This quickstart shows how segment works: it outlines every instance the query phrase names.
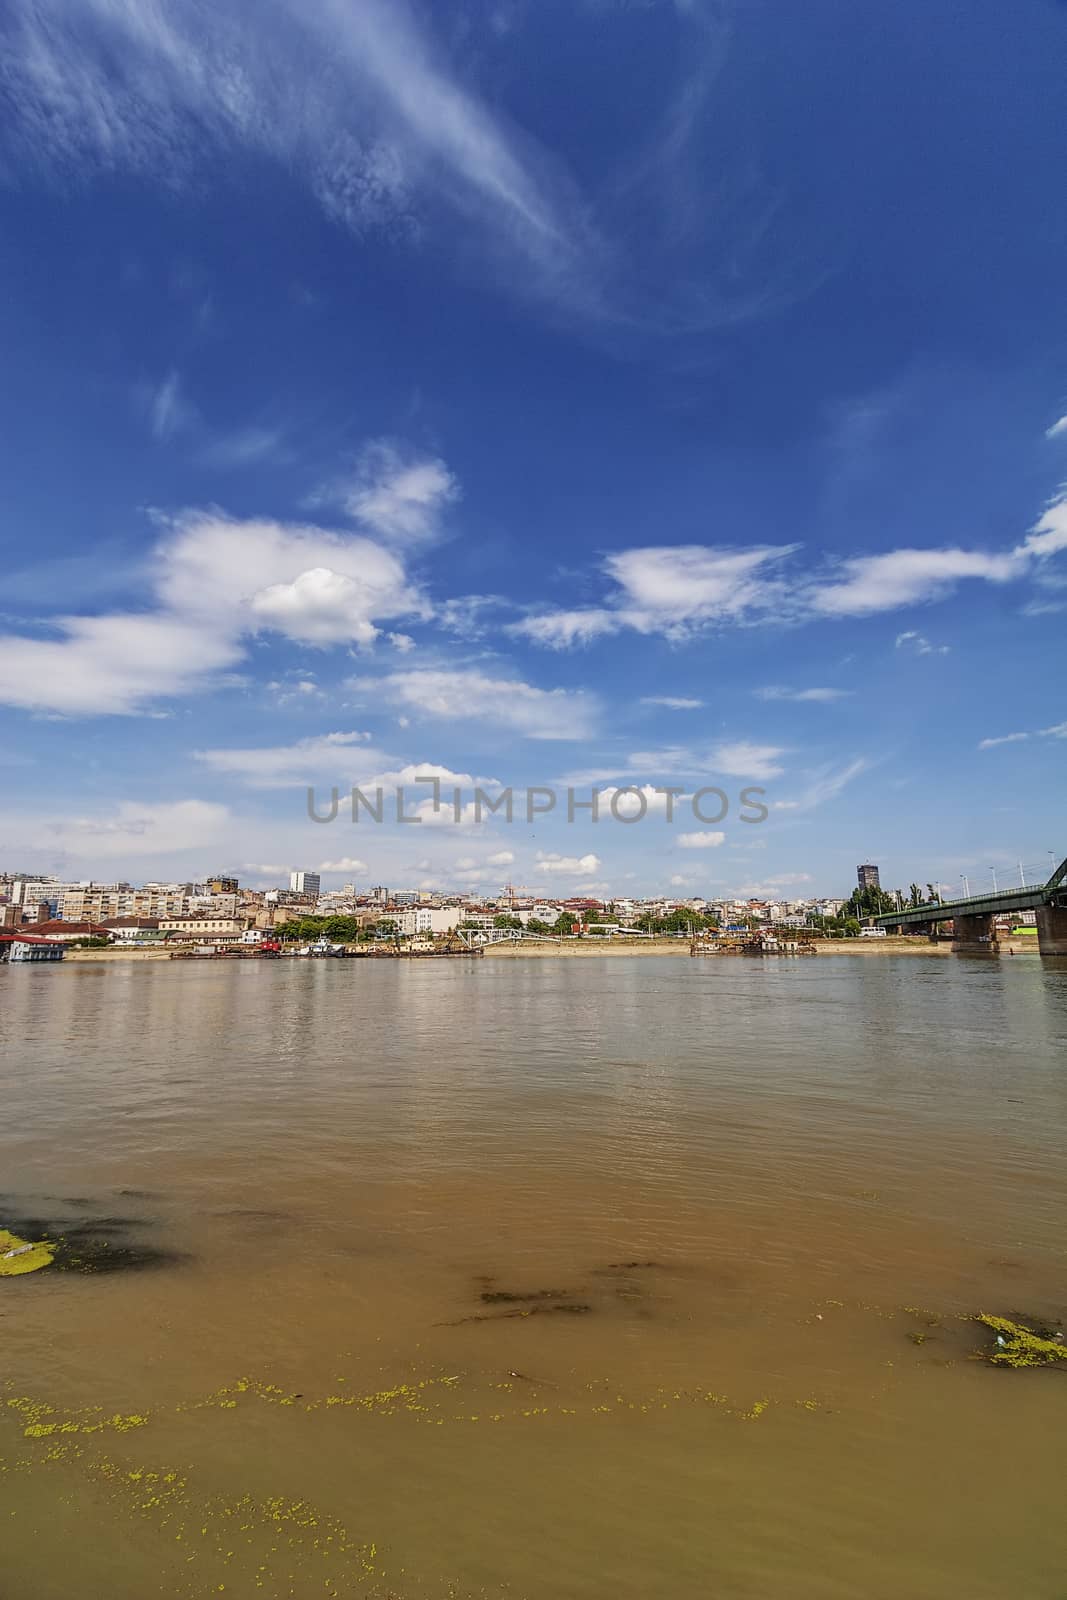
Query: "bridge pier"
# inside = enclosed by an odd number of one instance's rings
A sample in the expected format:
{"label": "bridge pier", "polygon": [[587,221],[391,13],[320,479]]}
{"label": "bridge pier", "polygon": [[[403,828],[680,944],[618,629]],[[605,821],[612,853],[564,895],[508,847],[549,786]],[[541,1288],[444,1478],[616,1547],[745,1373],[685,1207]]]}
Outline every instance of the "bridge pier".
{"label": "bridge pier", "polygon": [[999,944],[996,935],[995,917],[991,914],[958,915],[954,919],[953,952],[971,954],[996,955],[999,951]]}
{"label": "bridge pier", "polygon": [[1039,951],[1042,956],[1067,956],[1067,908],[1053,905],[1047,905],[1036,908],[1036,917]]}

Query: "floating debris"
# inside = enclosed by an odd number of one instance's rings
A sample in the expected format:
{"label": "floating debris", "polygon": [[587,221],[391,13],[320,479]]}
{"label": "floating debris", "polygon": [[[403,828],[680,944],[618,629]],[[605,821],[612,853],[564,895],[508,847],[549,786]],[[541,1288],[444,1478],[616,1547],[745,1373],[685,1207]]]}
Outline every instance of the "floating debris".
{"label": "floating debris", "polygon": [[974,1320],[991,1330],[995,1336],[994,1347],[986,1353],[986,1358],[993,1365],[1013,1368],[1044,1367],[1067,1362],[1067,1349],[1061,1331],[1039,1327],[1035,1329],[1007,1318],[980,1313]]}
{"label": "floating debris", "polygon": [[580,1315],[591,1313],[594,1309],[590,1304],[577,1302],[553,1302],[551,1303],[535,1303],[497,1312],[477,1313],[435,1324],[435,1326],[453,1327],[471,1323],[480,1323],[555,1314]]}
{"label": "floating debris", "polygon": [[515,1292],[499,1290],[483,1290],[479,1297],[484,1304],[519,1303],[566,1299],[571,1291],[555,1289],[543,1289],[535,1291]]}
{"label": "floating debris", "polygon": [[54,1260],[54,1248],[48,1240],[29,1241],[7,1230],[0,1229],[0,1276],[13,1276],[27,1274],[51,1265]]}
{"label": "floating debris", "polygon": [[10,1231],[0,1229],[0,1275],[13,1275],[52,1265],[58,1271],[91,1274],[145,1269],[172,1264],[185,1259],[182,1253],[147,1243],[132,1235],[149,1224],[149,1220],[116,1216],[72,1220],[50,1217],[14,1216],[9,1215]]}

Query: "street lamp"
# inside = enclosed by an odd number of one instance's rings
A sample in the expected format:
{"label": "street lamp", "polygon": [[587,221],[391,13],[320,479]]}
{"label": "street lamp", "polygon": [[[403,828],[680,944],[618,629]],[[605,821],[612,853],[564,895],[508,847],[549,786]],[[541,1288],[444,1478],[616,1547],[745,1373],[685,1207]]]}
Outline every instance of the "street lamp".
{"label": "street lamp", "polygon": [[964,892],[965,898],[970,898],[969,880],[966,874],[962,873],[960,874],[964,887]]}

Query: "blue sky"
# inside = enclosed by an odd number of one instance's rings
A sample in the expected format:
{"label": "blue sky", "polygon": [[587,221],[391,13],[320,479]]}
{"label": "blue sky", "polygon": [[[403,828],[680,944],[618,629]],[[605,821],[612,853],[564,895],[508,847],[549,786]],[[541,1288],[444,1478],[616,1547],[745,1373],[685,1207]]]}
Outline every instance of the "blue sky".
{"label": "blue sky", "polygon": [[[1067,852],[1062,800],[1067,750],[1067,214],[1062,207],[1067,7],[1056,3],[734,4],[703,0],[481,0],[411,9],[401,0],[216,0],[11,0],[0,22],[0,307],[4,565],[0,594],[0,863],[79,876],[184,877],[226,864],[259,883],[290,867],[329,867],[328,882],[496,886],[504,877],[545,891],[848,892],[857,860],[878,860],[886,883],[988,881],[990,867]],[[717,828],[652,808],[640,826],[553,817],[382,827],[308,823],[304,792],[430,771],[515,785],[723,787],[732,810]],[[740,824],[736,797],[748,783],[766,789],[767,822]]]}

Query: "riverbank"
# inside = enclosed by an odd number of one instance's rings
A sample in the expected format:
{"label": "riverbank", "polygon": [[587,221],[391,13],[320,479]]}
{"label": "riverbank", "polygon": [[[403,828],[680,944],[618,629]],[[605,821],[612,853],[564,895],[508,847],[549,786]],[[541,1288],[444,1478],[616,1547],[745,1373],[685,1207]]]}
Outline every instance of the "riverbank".
{"label": "riverbank", "polygon": [[[498,959],[678,956],[689,953],[686,939],[660,939],[640,940],[586,938],[560,942],[504,942],[484,947],[486,957]],[[882,940],[854,939],[822,939],[814,941],[817,954],[869,957],[896,955],[944,957],[952,953],[951,943],[946,940],[931,942],[924,936],[901,936]],[[173,953],[170,949],[136,947],[124,948],[70,950],[65,959],[71,962],[119,962],[168,961]],[[1036,953],[1036,941],[1013,940],[1001,943],[1001,955]]]}
{"label": "riverbank", "polygon": [[[586,938],[558,943],[521,942],[496,944],[486,948],[486,956],[496,959],[516,958],[687,955],[689,948],[688,940],[681,939],[628,940],[624,938]],[[813,941],[818,954],[854,954],[863,956],[894,955],[902,954],[943,956],[950,953],[950,943],[944,942],[932,943],[924,937],[904,936],[880,940],[848,939],[827,939]]]}

